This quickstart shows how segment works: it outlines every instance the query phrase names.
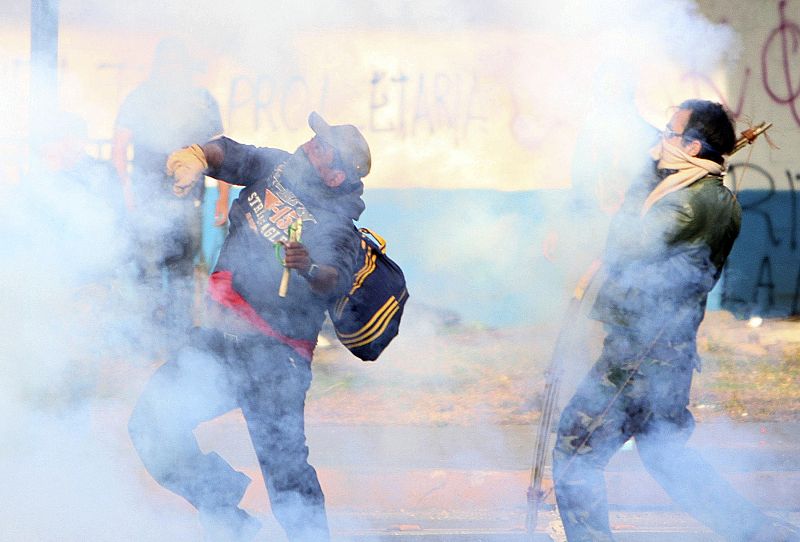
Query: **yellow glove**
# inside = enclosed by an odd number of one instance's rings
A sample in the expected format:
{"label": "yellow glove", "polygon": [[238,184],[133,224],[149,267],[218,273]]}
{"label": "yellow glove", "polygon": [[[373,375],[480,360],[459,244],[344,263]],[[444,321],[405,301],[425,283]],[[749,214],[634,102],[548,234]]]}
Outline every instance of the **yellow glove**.
{"label": "yellow glove", "polygon": [[206,158],[202,148],[196,144],[189,147],[183,148],[170,154],[167,161],[167,173],[175,179],[173,186],[173,191],[177,197],[185,197],[191,190],[195,183],[201,179],[208,166]]}

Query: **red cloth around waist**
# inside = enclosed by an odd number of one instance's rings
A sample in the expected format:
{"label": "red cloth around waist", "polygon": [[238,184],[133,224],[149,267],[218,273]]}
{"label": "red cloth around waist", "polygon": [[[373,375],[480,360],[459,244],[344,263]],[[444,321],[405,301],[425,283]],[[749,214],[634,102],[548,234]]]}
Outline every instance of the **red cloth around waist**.
{"label": "red cloth around waist", "polygon": [[232,271],[218,271],[211,274],[209,281],[208,293],[214,301],[230,309],[237,315],[245,320],[260,332],[289,346],[308,360],[312,359],[313,351],[317,343],[313,341],[291,338],[281,333],[268,324],[240,294],[234,290],[232,283]]}

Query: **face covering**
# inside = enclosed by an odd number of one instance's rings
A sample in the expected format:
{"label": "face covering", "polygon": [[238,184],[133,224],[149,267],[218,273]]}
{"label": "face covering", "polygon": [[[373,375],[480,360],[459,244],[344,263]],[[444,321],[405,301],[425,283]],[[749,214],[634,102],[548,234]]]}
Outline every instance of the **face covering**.
{"label": "face covering", "polygon": [[[650,152],[651,156],[655,161],[656,174],[661,180],[647,197],[639,214],[643,217],[655,203],[668,194],[689,186],[696,181],[709,175],[721,175],[725,167],[713,161],[689,155],[681,149],[662,140]],[[661,174],[667,174],[662,179]]]}

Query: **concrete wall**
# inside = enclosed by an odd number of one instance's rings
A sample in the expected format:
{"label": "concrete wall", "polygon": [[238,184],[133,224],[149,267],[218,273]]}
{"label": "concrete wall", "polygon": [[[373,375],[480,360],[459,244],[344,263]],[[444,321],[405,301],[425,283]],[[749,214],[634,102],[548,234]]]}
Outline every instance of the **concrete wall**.
{"label": "concrete wall", "polygon": [[[219,101],[228,133],[242,141],[293,149],[311,134],[304,121],[309,109],[319,109],[333,121],[357,123],[370,141],[374,158],[364,222],[387,234],[392,252],[408,270],[417,299],[461,310],[466,318],[500,322],[552,313],[568,295],[589,245],[566,246],[577,237],[549,206],[568,200],[575,162],[599,153],[617,164],[626,162],[624,137],[632,132],[629,111],[611,111],[603,69],[624,64],[630,72],[636,115],[660,128],[669,116],[669,107],[690,96],[719,100],[730,106],[741,130],[761,120],[775,123],[769,134],[778,149],[761,142],[735,156],[730,184],[739,186],[748,209],[743,233],[732,258],[723,307],[781,313],[794,311],[800,253],[795,240],[798,216],[794,187],[800,183],[800,0],[596,1],[580,4],[498,1],[490,11],[468,2],[409,2],[415,9],[341,9],[344,4],[319,3],[311,9],[287,8],[276,25],[274,7],[260,3],[220,4],[211,0],[197,0],[192,10],[148,0],[132,5],[61,0],[59,97],[62,107],[86,116],[93,140],[107,142],[120,101],[146,76],[157,39],[176,33],[187,41],[200,60],[196,83],[209,87]],[[1,178],[15,180],[27,163],[29,3],[0,5],[0,150],[9,158],[0,165]],[[597,196],[601,208],[621,187],[620,174],[580,189]],[[594,115],[597,146],[577,152],[579,135]],[[547,255],[555,231],[561,232],[558,257]],[[208,243],[219,242],[220,231],[210,231]],[[626,98],[620,86],[609,89]]]}
{"label": "concrete wall", "polygon": [[[728,23],[739,35],[739,47],[731,52],[728,70],[728,91],[717,90],[719,96],[734,112],[742,129],[749,122],[769,121],[775,125],[768,133],[776,148],[762,143],[753,146],[752,155],[746,149],[734,158],[730,183],[741,189],[740,200],[745,210],[742,232],[734,248],[725,276],[725,286],[722,290],[722,306],[743,315],[754,314],[782,315],[798,313],[798,291],[800,287],[800,249],[797,244],[800,224],[797,190],[800,185],[800,50],[800,2],[791,0],[770,1],[760,0],[704,0],[698,4],[709,19]],[[711,88],[711,84],[701,76],[696,76],[697,88]]]}

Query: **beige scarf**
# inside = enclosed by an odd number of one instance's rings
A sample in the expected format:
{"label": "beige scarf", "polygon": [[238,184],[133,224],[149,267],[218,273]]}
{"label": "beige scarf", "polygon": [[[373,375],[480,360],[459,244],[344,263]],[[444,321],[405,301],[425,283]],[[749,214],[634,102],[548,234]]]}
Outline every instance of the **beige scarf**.
{"label": "beige scarf", "polygon": [[650,152],[651,156],[654,160],[659,160],[657,168],[662,169],[677,170],[676,172],[668,176],[659,183],[647,197],[640,212],[640,216],[644,216],[654,204],[662,198],[671,193],[689,186],[698,180],[710,175],[719,175],[723,173],[724,167],[716,162],[691,156],[679,148],[661,140]]}

